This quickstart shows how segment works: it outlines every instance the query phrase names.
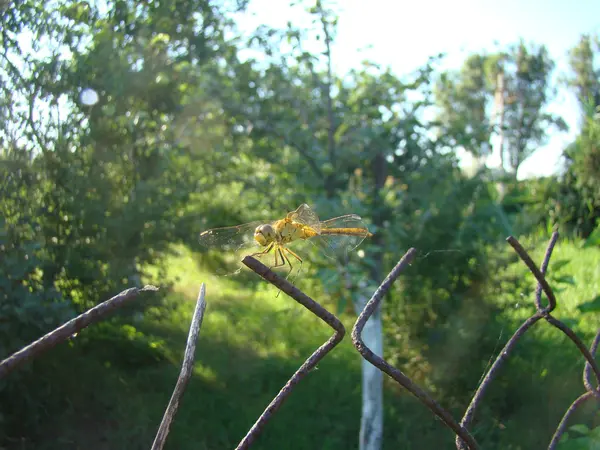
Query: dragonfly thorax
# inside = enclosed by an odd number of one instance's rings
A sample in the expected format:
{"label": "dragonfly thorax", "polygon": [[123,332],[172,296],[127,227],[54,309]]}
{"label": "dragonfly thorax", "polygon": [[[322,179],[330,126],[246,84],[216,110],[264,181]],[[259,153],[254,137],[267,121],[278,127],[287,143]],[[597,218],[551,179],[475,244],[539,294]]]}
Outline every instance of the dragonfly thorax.
{"label": "dragonfly thorax", "polygon": [[271,224],[266,224],[260,225],[255,229],[254,236],[255,241],[262,246],[267,246],[273,243],[286,244],[298,239],[306,239],[307,237],[314,236],[315,233],[307,234],[306,229],[309,228],[299,223],[295,223],[288,219],[283,219]]}

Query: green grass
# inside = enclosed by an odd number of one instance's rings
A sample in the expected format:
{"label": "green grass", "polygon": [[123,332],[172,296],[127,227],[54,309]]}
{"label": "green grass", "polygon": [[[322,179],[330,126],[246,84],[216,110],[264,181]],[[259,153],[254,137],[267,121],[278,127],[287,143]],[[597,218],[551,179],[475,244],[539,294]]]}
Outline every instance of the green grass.
{"label": "green grass", "polygon": [[[197,265],[198,257],[180,247],[177,255],[168,260],[165,284],[173,282],[171,291],[159,306],[149,294],[138,300],[149,306],[121,315],[110,323],[94,326],[80,334],[75,341],[50,351],[28,368],[10,376],[11,390],[22,393],[24,401],[42,404],[45,413],[30,418],[24,406],[12,405],[15,417],[28,419],[11,425],[12,433],[0,441],[6,449],[149,449],[179,373],[188,329],[201,281],[207,284],[207,309],[198,344],[194,372],[167,441],[168,449],[233,449],[274,396],[303,361],[332,334],[332,330],[299,305],[249,272],[240,280],[212,276]],[[474,432],[484,448],[497,449],[544,448],[568,404],[581,392],[582,358],[563,334],[544,323],[538,323],[524,338],[484,400]],[[253,449],[357,449],[361,401],[360,359],[347,337],[296,389],[268,424]],[[580,249],[576,244],[560,240],[552,261],[569,260],[548,277],[557,289],[558,305],[555,316],[570,322],[588,343],[599,324],[597,314],[581,314],[576,306],[600,294],[599,249]],[[384,448],[454,448],[452,435],[427,409],[386,378]],[[522,320],[532,313],[534,279],[521,262],[513,260],[494,277],[489,299],[500,311],[481,331],[498,351]],[[474,342],[460,351],[460,360],[452,366],[468,372],[468,387],[474,388],[488,359],[496,353],[478,354]],[[450,402],[455,385],[445,386],[429,385],[435,396]],[[545,251],[540,241],[522,240],[538,263]],[[461,397],[452,402],[454,416],[460,416],[469,399]],[[341,316],[349,333],[355,317],[349,313]],[[465,342],[460,328],[451,345],[455,347]],[[307,293],[317,292],[315,283],[303,280]],[[433,374],[444,360],[431,361]],[[439,374],[452,382],[456,373]],[[578,420],[588,423],[591,416],[583,414]],[[337,306],[325,303],[334,312]]]}

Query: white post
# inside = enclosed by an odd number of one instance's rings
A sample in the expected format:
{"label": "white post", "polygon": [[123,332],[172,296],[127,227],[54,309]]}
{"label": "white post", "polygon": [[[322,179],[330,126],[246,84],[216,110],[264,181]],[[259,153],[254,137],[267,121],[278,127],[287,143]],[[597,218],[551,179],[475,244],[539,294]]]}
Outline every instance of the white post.
{"label": "white post", "polygon": [[[369,362],[363,359],[362,364],[362,406],[359,450],[381,450],[383,438],[383,373]],[[378,308],[366,323],[362,333],[363,343],[378,356],[383,357],[383,334],[380,308]],[[355,304],[355,309],[359,315],[369,299],[361,297]]]}

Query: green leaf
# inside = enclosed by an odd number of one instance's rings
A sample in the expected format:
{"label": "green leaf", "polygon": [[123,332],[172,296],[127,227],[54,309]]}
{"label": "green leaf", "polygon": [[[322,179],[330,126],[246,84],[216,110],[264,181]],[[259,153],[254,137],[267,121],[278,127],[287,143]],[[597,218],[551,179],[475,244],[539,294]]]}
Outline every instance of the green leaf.
{"label": "green leaf", "polygon": [[561,259],[563,260],[558,260],[552,263],[551,266],[551,272],[559,271],[559,270],[571,262],[567,259]]}
{"label": "green leaf", "polygon": [[578,433],[585,435],[589,434],[590,430],[585,424],[578,424],[571,426],[569,429]]}
{"label": "green leaf", "polygon": [[583,248],[586,248],[594,246],[600,246],[600,226],[599,226],[594,229],[594,230],[588,237],[584,243]]}
{"label": "green leaf", "polygon": [[575,285],[575,280],[573,276],[561,276],[553,279],[554,282],[559,283],[564,283],[572,285]]}
{"label": "green leaf", "polygon": [[600,294],[593,299],[584,303],[583,303],[577,307],[578,310],[583,313],[595,312],[600,311]]}

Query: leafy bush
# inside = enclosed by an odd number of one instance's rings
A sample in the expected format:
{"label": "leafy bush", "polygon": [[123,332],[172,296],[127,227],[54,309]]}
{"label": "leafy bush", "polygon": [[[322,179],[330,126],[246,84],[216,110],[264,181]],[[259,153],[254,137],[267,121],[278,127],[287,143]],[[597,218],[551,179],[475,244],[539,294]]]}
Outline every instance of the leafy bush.
{"label": "leafy bush", "polygon": [[588,105],[582,130],[576,141],[567,148],[564,153],[568,163],[568,169],[564,176],[560,189],[559,194],[552,211],[553,215],[563,228],[574,233],[579,236],[585,238],[591,233],[600,221],[600,108]]}

